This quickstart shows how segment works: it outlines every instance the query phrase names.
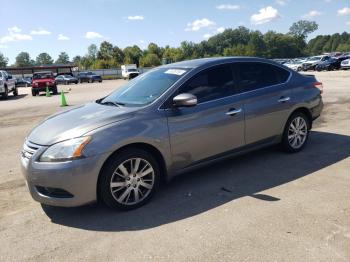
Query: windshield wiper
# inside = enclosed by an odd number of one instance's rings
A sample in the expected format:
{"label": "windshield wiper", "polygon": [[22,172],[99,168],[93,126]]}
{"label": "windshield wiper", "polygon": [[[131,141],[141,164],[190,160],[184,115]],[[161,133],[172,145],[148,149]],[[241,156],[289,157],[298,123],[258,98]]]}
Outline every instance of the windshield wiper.
{"label": "windshield wiper", "polygon": [[123,103],[110,101],[106,101],[102,102],[103,101],[99,101],[97,102],[103,105],[110,105],[120,107],[120,106],[124,106],[125,104]]}

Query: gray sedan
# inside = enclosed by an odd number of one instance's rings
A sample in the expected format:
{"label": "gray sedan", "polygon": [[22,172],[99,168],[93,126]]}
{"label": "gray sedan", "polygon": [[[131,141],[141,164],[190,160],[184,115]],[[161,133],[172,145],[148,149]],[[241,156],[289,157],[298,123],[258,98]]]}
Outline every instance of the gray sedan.
{"label": "gray sedan", "polygon": [[163,180],[168,180],[176,175],[222,159],[263,147],[278,144],[285,150],[294,154],[305,147],[313,121],[320,116],[323,106],[321,94],[323,86],[314,77],[304,76],[284,66],[268,60],[255,58],[232,58],[209,58],[182,62],[159,67],[148,72],[127,83],[106,97],[52,116],[34,128],[25,140],[21,156],[22,169],[32,196],[35,200],[48,205],[69,207],[83,205],[100,199],[113,208],[130,209],[138,207],[150,200]]}

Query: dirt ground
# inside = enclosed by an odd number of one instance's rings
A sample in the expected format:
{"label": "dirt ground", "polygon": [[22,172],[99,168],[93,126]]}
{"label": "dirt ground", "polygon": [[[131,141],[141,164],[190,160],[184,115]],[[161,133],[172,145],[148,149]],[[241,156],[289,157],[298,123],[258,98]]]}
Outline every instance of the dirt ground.
{"label": "dirt ground", "polygon": [[[318,261],[350,261],[350,71],[316,73],[318,79],[324,83],[324,97],[325,107],[322,117],[316,121],[307,149],[298,154],[285,154],[272,147],[232,159],[180,176],[164,187],[147,206],[130,212],[120,212],[112,211],[102,205],[95,205],[67,209],[63,208],[43,207],[31,199],[20,171],[19,154],[25,137],[33,127],[50,114],[65,109],[59,107],[59,96],[45,97],[31,97],[29,88],[19,88],[20,96],[0,103],[0,261],[107,261]],[[103,97],[124,82],[119,81],[106,81],[101,84],[89,84],[58,86],[66,92],[67,102],[72,106]]]}

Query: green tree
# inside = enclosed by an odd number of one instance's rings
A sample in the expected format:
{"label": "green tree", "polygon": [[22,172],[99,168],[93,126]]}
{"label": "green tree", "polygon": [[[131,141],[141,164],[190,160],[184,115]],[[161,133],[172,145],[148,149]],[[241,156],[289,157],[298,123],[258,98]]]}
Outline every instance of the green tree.
{"label": "green tree", "polygon": [[124,61],[125,64],[135,64],[139,65],[139,61],[143,54],[142,50],[136,45],[132,46],[130,46],[125,48],[123,51],[125,56]]}
{"label": "green tree", "polygon": [[103,41],[100,45],[100,46],[99,50],[97,54],[97,58],[103,60],[109,60],[113,58],[113,45],[110,43],[106,41]]}
{"label": "green tree", "polygon": [[152,53],[149,53],[142,57],[141,56],[140,62],[140,66],[143,67],[151,67],[158,66],[162,63],[161,62],[159,58],[156,54]]}
{"label": "green tree", "polygon": [[114,46],[112,51],[112,55],[113,59],[118,66],[123,64],[125,56],[123,52],[119,47],[115,46]]}
{"label": "green tree", "polygon": [[30,58],[30,56],[28,52],[22,52],[18,54],[15,59],[15,66],[20,67],[32,66],[34,61]]}
{"label": "green tree", "polygon": [[70,63],[69,59],[69,55],[65,52],[61,52],[58,57],[56,61],[54,62],[57,64],[66,64]]}
{"label": "green tree", "polygon": [[53,64],[53,60],[51,56],[47,53],[43,52],[45,53],[41,53],[37,56],[36,60],[36,64],[39,65],[49,65]]}
{"label": "green tree", "polygon": [[75,65],[80,66],[80,65],[82,58],[82,57],[78,55],[74,57],[73,57],[72,61]]}
{"label": "green tree", "polygon": [[293,23],[289,30],[289,34],[294,35],[292,36],[300,37],[305,40],[306,39],[308,35],[312,33],[318,29],[318,24],[315,22],[313,21],[301,20],[300,21]]}
{"label": "green tree", "polygon": [[90,59],[95,60],[97,59],[98,49],[96,45],[94,44],[92,44],[88,46],[88,52],[87,54]]}
{"label": "green tree", "polygon": [[6,57],[0,52],[0,67],[6,67],[8,63],[8,58]]}

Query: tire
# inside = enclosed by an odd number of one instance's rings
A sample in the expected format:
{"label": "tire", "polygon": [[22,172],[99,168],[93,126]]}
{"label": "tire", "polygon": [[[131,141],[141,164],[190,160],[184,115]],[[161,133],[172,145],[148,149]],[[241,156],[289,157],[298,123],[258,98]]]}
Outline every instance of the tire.
{"label": "tire", "polygon": [[57,86],[55,85],[52,90],[53,94],[53,95],[57,95],[58,93]]}
{"label": "tire", "polygon": [[[283,134],[282,141],[281,145],[283,150],[290,153],[295,153],[300,151],[304,148],[307,143],[309,135],[311,124],[309,119],[304,113],[300,112],[296,112],[291,115],[286,124]],[[292,128],[295,126],[296,130]],[[299,120],[299,124],[297,124],[298,122]]]}
{"label": "tire", "polygon": [[[159,187],[160,181],[160,169],[158,163],[152,155],[146,151],[135,148],[131,148],[120,153],[113,155],[107,162],[102,170],[100,175],[98,189],[99,195],[105,204],[113,209],[130,210],[143,206],[150,200]],[[131,160],[134,167],[137,165],[137,160],[139,163],[136,173],[131,172]],[[142,172],[145,173],[145,170],[149,172],[145,175],[141,176]],[[139,196],[139,200],[137,200],[137,195]],[[113,182],[115,186],[111,186]]]}
{"label": "tire", "polygon": [[37,94],[37,92],[33,89],[30,91],[32,92],[32,96],[36,96]]}
{"label": "tire", "polygon": [[1,97],[3,98],[1,99],[7,100],[8,98],[8,90],[7,86],[5,86],[5,90]]}
{"label": "tire", "polygon": [[14,96],[18,96],[18,91],[17,87],[15,87],[13,93]]}

